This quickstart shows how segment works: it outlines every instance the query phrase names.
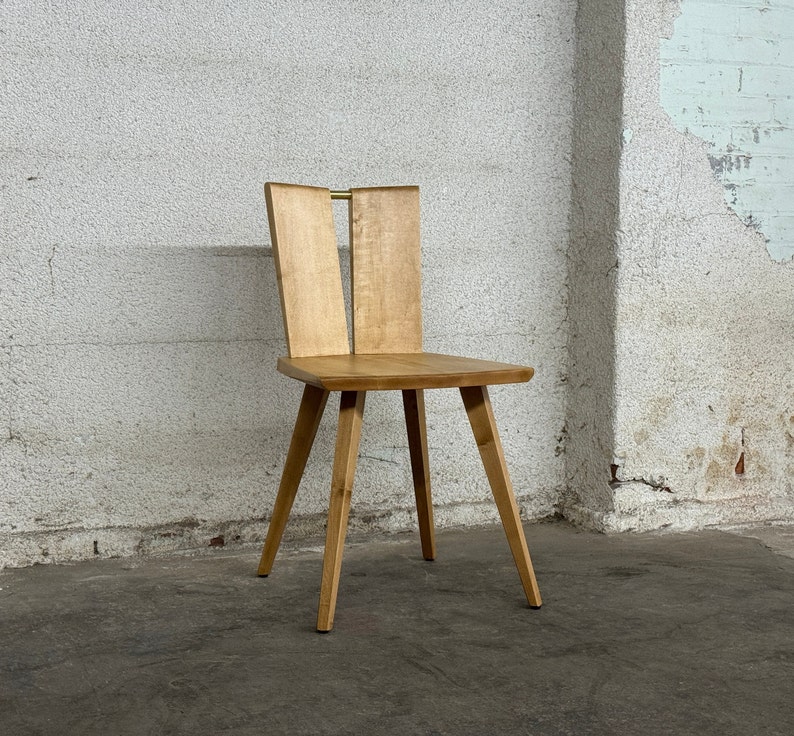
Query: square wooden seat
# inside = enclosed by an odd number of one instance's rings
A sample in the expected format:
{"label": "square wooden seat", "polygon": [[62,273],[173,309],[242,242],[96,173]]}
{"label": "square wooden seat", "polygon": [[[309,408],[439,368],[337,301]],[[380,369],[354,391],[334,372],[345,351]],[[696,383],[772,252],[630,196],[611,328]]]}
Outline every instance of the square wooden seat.
{"label": "square wooden seat", "polygon": [[329,189],[268,182],[265,193],[289,356],[278,359],[278,371],[305,384],[304,391],[258,570],[260,577],[269,575],[330,391],[341,392],[317,626],[322,633],[332,629],[366,392],[377,390],[402,390],[423,557],[428,560],[436,558],[427,446],[424,389],[459,388],[529,606],[540,607],[541,600],[487,391],[487,385],[527,382],[533,375],[533,368],[422,351],[421,292],[418,187],[386,187],[353,189],[343,195],[350,203],[353,351],[349,345],[341,277]]}
{"label": "square wooden seat", "polygon": [[443,388],[502,384],[528,381],[533,375],[533,368],[469,358],[431,353],[398,353],[394,354],[350,354],[296,358],[279,358],[278,370],[286,375],[326,390],[375,390]]}

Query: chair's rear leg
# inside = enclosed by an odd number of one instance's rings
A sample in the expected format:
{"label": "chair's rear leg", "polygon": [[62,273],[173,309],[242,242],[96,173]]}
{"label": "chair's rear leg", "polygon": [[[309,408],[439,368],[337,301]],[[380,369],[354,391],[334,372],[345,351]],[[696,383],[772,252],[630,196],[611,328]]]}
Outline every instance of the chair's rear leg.
{"label": "chair's rear leg", "polygon": [[307,384],[304,390],[274,507],[258,569],[258,576],[266,576],[270,573],[306,464],[330,392]]}
{"label": "chair's rear leg", "polygon": [[507,538],[530,607],[540,607],[542,602],[526,542],[520,518],[488,394],[487,386],[461,387],[460,391],[502,522]]}
{"label": "chair's rear leg", "polygon": [[430,481],[424,397],[423,389],[417,390],[403,390],[402,392],[416,503],[423,557],[427,560],[435,559],[435,545],[433,515]]}
{"label": "chair's rear leg", "polygon": [[365,391],[343,391],[341,397],[328,518],[317,626],[317,631],[326,632],[332,629],[337,596],[344,544],[346,533],[363,416]]}

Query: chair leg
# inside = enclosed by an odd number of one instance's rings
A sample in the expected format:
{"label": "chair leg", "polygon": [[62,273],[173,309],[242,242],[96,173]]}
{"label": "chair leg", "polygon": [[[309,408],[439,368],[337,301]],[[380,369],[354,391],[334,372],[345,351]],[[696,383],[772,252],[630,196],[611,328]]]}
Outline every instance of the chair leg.
{"label": "chair leg", "polygon": [[274,507],[258,569],[258,576],[267,576],[270,572],[304,471],[329,394],[329,392],[307,384],[304,390]]}
{"label": "chair leg", "polygon": [[436,554],[435,545],[432,500],[430,484],[424,396],[423,390],[403,390],[402,393],[416,502],[418,520],[423,556],[425,560],[434,560]]}
{"label": "chair leg", "polygon": [[364,391],[343,391],[341,395],[338,429],[332,478],[320,597],[317,624],[317,631],[326,632],[332,630],[345,539],[362,424],[365,395]]}
{"label": "chair leg", "polygon": [[461,387],[460,391],[501,519],[507,538],[529,605],[534,608],[540,607],[542,602],[525,538],[517,505],[508,473],[486,386]]}

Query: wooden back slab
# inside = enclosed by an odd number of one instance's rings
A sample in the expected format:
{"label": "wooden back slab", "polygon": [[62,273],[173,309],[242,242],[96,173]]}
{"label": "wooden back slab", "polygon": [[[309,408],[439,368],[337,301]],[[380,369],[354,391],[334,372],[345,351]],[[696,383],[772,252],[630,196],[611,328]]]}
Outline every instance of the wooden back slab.
{"label": "wooden back slab", "polygon": [[266,183],[265,190],[269,222],[289,357],[298,357],[349,354],[350,350],[340,269],[329,189],[277,183]]}
{"label": "wooden back slab", "polygon": [[351,188],[350,223],[352,286],[353,352],[359,354],[412,353],[422,352],[421,273],[419,209],[419,188],[415,186],[406,187]]}

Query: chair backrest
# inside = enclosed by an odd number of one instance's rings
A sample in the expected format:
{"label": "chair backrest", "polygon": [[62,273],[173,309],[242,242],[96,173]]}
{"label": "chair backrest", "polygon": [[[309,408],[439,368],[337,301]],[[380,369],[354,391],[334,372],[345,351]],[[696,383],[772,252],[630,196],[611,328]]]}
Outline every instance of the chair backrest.
{"label": "chair backrest", "polygon": [[[350,196],[350,225],[354,352],[363,354],[422,352],[421,284],[418,187],[352,188]],[[289,357],[344,354],[350,352],[330,192],[327,188],[269,183],[264,186]]]}
{"label": "chair backrest", "polygon": [[341,277],[329,189],[272,183],[265,184],[266,201],[288,351],[290,357],[345,354],[350,352]]}
{"label": "chair backrest", "polygon": [[354,352],[363,354],[384,353],[409,353],[422,352],[421,274],[419,206],[419,189],[415,186],[351,189],[350,220],[353,342]]}

